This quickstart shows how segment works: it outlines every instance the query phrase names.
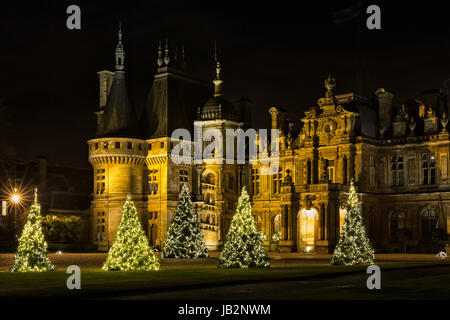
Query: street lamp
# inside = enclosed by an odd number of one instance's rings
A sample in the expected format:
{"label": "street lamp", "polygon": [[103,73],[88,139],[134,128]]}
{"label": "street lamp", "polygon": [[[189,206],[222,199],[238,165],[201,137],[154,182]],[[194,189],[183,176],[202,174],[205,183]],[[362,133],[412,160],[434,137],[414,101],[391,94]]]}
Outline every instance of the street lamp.
{"label": "street lamp", "polygon": [[10,199],[11,201],[14,205],[14,219],[13,234],[14,242],[16,239],[17,219],[17,206],[18,206],[20,202],[22,197],[21,196],[17,191],[17,188],[15,188],[13,193],[11,194]]}
{"label": "street lamp", "polygon": [[20,202],[20,195],[19,195],[15,193],[11,196],[12,203],[13,201],[16,205],[17,204]]}

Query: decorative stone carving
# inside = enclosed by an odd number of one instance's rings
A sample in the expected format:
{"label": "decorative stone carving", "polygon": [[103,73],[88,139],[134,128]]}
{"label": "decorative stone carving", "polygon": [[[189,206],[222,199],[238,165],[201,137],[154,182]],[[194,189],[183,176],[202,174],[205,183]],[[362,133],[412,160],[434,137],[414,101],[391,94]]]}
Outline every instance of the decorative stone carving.
{"label": "decorative stone carving", "polygon": [[443,129],[442,127],[442,132],[448,132],[447,128],[446,128],[448,124],[449,120],[448,119],[447,113],[444,111],[442,115],[441,122]]}
{"label": "decorative stone carving", "polygon": [[439,120],[436,115],[434,110],[432,108],[430,104],[429,107],[426,113],[426,116],[424,120],[424,133],[427,134],[434,134],[438,132],[438,120]]}
{"label": "decorative stone carving", "polygon": [[312,207],[312,202],[318,198],[314,195],[306,194],[308,195],[304,195],[301,200],[301,204],[305,209],[310,210]]}
{"label": "decorative stone carving", "polygon": [[410,120],[408,124],[408,127],[410,131],[409,135],[414,135],[414,131],[416,126],[416,124],[415,120],[413,116],[412,117],[411,115]]}

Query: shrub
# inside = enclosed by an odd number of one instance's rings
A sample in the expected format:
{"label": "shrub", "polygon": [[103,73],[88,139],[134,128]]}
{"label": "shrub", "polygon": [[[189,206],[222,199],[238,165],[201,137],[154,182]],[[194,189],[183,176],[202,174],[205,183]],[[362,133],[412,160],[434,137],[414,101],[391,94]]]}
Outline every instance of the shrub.
{"label": "shrub", "polygon": [[76,216],[63,216],[47,215],[42,218],[42,225],[44,233],[46,238],[49,242],[58,243],[65,243],[76,242],[79,238],[81,227],[81,218]]}

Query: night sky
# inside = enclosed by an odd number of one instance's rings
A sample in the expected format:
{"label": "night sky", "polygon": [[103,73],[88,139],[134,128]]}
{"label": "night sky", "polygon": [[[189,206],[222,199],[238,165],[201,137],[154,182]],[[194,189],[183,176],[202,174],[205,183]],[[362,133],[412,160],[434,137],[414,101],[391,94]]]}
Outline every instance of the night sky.
{"label": "night sky", "polygon": [[[40,155],[46,155],[51,163],[88,167],[86,141],[95,135],[95,110],[98,106],[98,80],[96,72],[103,69],[114,70],[114,50],[117,43],[118,20],[122,21],[128,86],[134,107],[140,112],[151,86],[156,67],[157,41],[168,38],[171,44],[184,43],[188,67],[194,75],[209,80],[214,77],[213,48],[216,39],[223,67],[224,93],[231,102],[244,95],[249,97],[255,102],[254,123],[256,128],[267,127],[269,122],[268,107],[274,104],[290,111],[290,119],[298,123],[305,109],[314,104],[324,94],[323,81],[330,73],[336,76],[338,93],[353,91],[371,97],[377,88],[384,87],[396,93],[395,106],[425,90],[439,88],[444,80],[450,77],[450,28],[449,11],[444,1],[412,3],[405,1],[383,1],[363,2],[364,6],[378,3],[382,13],[382,30],[369,31],[364,24],[368,15],[364,12],[356,19],[337,25],[332,20],[333,13],[359,1],[315,1],[305,5],[302,1],[196,1],[191,3],[167,1],[55,1],[35,1],[29,4],[2,1],[0,6],[0,99],[7,109],[8,139],[22,161],[30,160]],[[72,4],[80,5],[82,14],[81,30],[67,30],[66,25],[66,7]]]}

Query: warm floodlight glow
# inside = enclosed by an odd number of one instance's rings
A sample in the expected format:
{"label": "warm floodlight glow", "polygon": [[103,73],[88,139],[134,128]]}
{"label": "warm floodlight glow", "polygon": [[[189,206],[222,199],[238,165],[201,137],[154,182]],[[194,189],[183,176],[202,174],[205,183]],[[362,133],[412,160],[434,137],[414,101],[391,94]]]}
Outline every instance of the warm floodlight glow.
{"label": "warm floodlight glow", "polygon": [[20,202],[21,198],[19,194],[15,193],[11,196],[11,201],[15,203],[16,204],[18,204]]}
{"label": "warm floodlight glow", "polygon": [[315,215],[317,211],[313,208],[309,209],[304,209],[304,212],[306,216],[310,219],[314,218],[314,214]]}

